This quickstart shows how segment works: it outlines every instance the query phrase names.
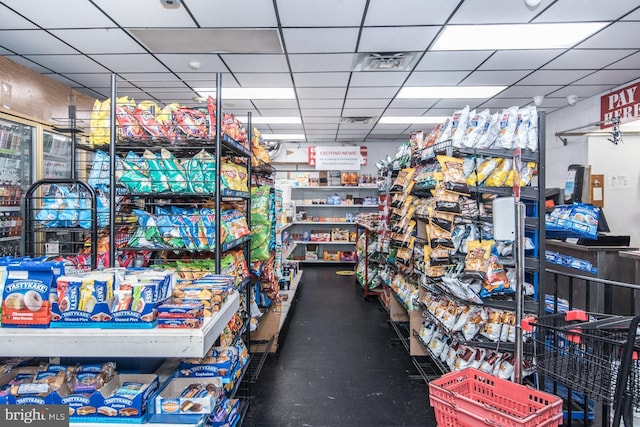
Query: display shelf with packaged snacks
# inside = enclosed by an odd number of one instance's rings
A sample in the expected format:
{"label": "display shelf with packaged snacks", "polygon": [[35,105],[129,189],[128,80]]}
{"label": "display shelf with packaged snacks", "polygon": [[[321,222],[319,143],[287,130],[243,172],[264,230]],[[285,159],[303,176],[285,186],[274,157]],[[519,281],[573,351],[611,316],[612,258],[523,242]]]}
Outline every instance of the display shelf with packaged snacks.
{"label": "display shelf with packaged snacks", "polygon": [[[522,354],[514,354],[514,342],[518,332],[514,325],[524,312],[541,312],[537,300],[543,291],[540,277],[543,270],[544,238],[544,205],[545,115],[530,107],[508,109],[491,117],[488,111],[478,113],[461,110],[427,135],[420,132],[413,133],[410,141],[400,147],[383,172],[393,170],[387,196],[390,204],[390,249],[388,253],[372,255],[372,259],[393,260],[397,267],[388,281],[395,294],[391,298],[390,315],[405,319],[415,312],[431,324],[443,324],[451,327],[450,322],[463,324],[471,312],[487,337],[469,334],[458,344],[472,346],[477,341],[474,348],[499,347],[509,359],[508,368],[515,363],[526,364]],[[493,241],[493,199],[498,196],[507,197],[515,196],[523,200],[527,217],[524,222],[526,258],[517,265],[513,260],[514,242]],[[524,271],[526,283],[521,284],[525,297],[523,305],[515,302],[516,266]],[[422,300],[427,294],[443,306],[426,312],[427,303],[421,304],[414,311],[411,302],[416,300],[416,292]],[[507,340],[490,341],[498,325],[506,325],[510,332]],[[503,121],[511,124],[509,128],[499,127],[491,132],[477,125],[478,120],[497,125]],[[420,329],[421,321],[409,321],[413,334]],[[511,121],[522,116],[522,122],[516,122]]]}

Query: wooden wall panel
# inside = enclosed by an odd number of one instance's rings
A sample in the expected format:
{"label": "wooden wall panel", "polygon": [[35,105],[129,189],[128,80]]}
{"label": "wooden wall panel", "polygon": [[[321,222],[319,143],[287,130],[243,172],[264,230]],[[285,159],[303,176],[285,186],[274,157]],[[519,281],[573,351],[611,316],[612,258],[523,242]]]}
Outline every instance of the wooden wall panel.
{"label": "wooden wall panel", "polygon": [[38,73],[22,65],[0,56],[0,81],[11,85],[11,107],[7,109],[0,105],[0,110],[6,112],[43,122],[52,124],[65,125],[65,122],[60,122],[53,119],[64,119],[68,117],[68,105],[69,95],[75,95],[78,114],[78,118],[83,119],[88,117],[95,99],[54,80]]}

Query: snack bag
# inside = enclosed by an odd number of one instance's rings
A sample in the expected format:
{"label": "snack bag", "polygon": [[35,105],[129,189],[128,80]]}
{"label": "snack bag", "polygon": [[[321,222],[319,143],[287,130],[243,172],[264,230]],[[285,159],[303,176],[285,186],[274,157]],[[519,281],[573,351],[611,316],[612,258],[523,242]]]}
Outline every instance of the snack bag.
{"label": "snack bag", "polygon": [[87,182],[93,189],[108,187],[110,184],[110,178],[109,169],[110,163],[108,154],[101,150],[97,150],[94,157]]}
{"label": "snack bag", "polygon": [[537,111],[535,106],[531,106],[530,111],[531,117],[530,115],[529,126],[527,136],[526,148],[532,151],[536,151],[538,148],[538,116]]}
{"label": "snack bag", "polygon": [[[458,112],[454,113],[452,120],[451,134],[452,144],[455,147],[463,147],[463,143],[465,138],[469,120],[470,114],[469,110],[469,106],[464,106],[466,107]],[[475,110],[471,113],[475,116]]]}
{"label": "snack bag", "polygon": [[514,148],[514,140],[515,132],[518,121],[518,107],[513,106],[503,111],[499,123],[499,131],[495,145],[499,148],[503,148],[507,149]]}
{"label": "snack bag", "polygon": [[502,159],[502,161],[499,165],[484,182],[484,185],[490,187],[501,187],[506,180],[509,173],[512,169],[513,161],[507,158],[506,159]]}
{"label": "snack bag", "polygon": [[485,240],[481,241],[477,240],[468,242],[468,252],[465,258],[465,272],[478,274],[480,278],[486,277],[486,274],[489,267],[489,261],[491,254],[491,250],[495,242],[492,240]]}
{"label": "snack bag", "polygon": [[198,138],[204,139],[208,138],[208,128],[206,115],[199,111],[182,107],[177,110],[171,112],[172,116],[172,120],[176,125],[178,130],[184,134],[188,138]]}
{"label": "snack bag", "polygon": [[188,186],[184,171],[171,152],[163,148],[160,155],[163,160],[164,173],[168,181],[170,191],[175,193],[186,192]]}
{"label": "snack bag", "polygon": [[468,185],[474,186],[483,184],[483,183],[493,172],[497,168],[503,163],[503,159],[499,158],[489,158],[482,160],[478,167],[477,172],[472,174],[468,176],[466,181]]}
{"label": "snack bag", "polygon": [[149,177],[151,181],[151,191],[155,193],[161,193],[169,190],[169,180],[164,168],[164,161],[149,150],[145,150],[143,157],[146,161]]}
{"label": "snack bag", "polygon": [[154,138],[159,138],[164,136],[164,134],[161,123],[156,119],[156,113],[160,112],[158,105],[151,101],[142,101],[134,110],[134,116],[138,122],[146,132]]}
{"label": "snack bag", "polygon": [[162,132],[165,138],[172,140],[176,137],[176,125],[173,121],[173,117],[172,112],[177,111],[180,107],[178,103],[173,103],[165,106],[156,116],[156,120],[160,123]]}
{"label": "snack bag", "polygon": [[514,148],[526,149],[531,117],[531,108],[527,106],[528,107],[521,108],[518,113],[518,119],[515,132],[514,141]]}
{"label": "snack bag", "polygon": [[204,185],[208,192],[213,193],[215,192],[216,180],[216,175],[217,171],[216,166],[216,160],[214,156],[208,152],[203,149],[193,157],[201,162],[202,172],[204,179]]}
{"label": "snack bag", "polygon": [[444,156],[437,156],[438,162],[440,163],[442,170],[444,188],[449,191],[461,194],[468,194],[468,188],[464,172],[464,160],[459,158]]}
{"label": "snack bag", "polygon": [[248,192],[248,179],[245,167],[234,163],[226,162],[222,164],[221,173],[222,182],[223,188],[236,191]]}
{"label": "snack bag", "polygon": [[495,113],[488,119],[486,123],[482,134],[478,140],[476,144],[476,148],[489,148],[494,146],[497,137],[500,130],[500,113]]}
{"label": "snack bag", "polygon": [[129,139],[148,139],[148,135],[135,117],[135,106],[128,102],[124,103],[119,102],[116,106],[116,115],[122,138]]}
{"label": "snack bag", "polygon": [[491,117],[489,109],[484,109],[482,112],[470,115],[470,119],[464,136],[463,145],[466,147],[471,148],[475,147],[481,136],[485,131],[485,126],[488,124]]}

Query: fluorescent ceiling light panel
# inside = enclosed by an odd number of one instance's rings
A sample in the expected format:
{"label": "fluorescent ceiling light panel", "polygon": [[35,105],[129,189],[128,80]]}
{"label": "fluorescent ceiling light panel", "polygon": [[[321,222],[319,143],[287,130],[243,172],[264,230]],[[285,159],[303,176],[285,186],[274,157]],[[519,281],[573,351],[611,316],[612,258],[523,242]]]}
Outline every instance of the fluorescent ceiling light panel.
{"label": "fluorescent ceiling light panel", "polygon": [[[255,124],[301,124],[301,117],[274,117],[256,116],[252,116],[252,123]],[[237,117],[241,122],[246,123],[248,122],[248,118],[246,117]]]}
{"label": "fluorescent ceiling light panel", "polygon": [[261,137],[266,140],[305,140],[305,135],[303,134],[262,134]]}
{"label": "fluorescent ceiling light panel", "polygon": [[381,124],[439,124],[444,122],[449,117],[441,116],[408,116],[402,117],[384,116],[386,117],[381,117],[378,123]]}
{"label": "fluorescent ceiling light panel", "polygon": [[506,88],[506,86],[435,86],[433,87],[403,87],[398,94],[396,98],[442,99],[453,98],[460,99],[468,99],[472,98],[482,99],[491,98]]}
{"label": "fluorescent ceiling light panel", "polygon": [[568,48],[583,40],[604,27],[608,23],[600,22],[591,22],[587,23],[565,23],[485,25],[455,25],[447,26],[435,43],[431,50],[455,51],[460,50],[500,50]]}
{"label": "fluorescent ceiling light panel", "polygon": [[[225,99],[295,99],[295,91],[291,88],[224,88],[222,92],[222,98]],[[216,92],[215,88],[194,88],[194,91],[198,93],[198,95],[205,98],[209,96],[215,97]]]}

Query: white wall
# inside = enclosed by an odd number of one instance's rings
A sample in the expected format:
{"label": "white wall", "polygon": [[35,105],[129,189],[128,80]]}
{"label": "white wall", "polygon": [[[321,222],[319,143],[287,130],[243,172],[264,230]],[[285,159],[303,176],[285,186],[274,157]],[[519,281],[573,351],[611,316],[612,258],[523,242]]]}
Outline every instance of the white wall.
{"label": "white wall", "polygon": [[[637,247],[640,243],[640,136],[623,136],[623,143],[615,145],[608,141],[606,137],[589,137],[587,142],[588,150],[588,162],[591,166],[591,174],[605,174],[604,197],[604,211],[612,234],[631,235],[631,245]],[[613,179],[621,176],[628,178],[626,184],[618,180],[612,183]]]}

